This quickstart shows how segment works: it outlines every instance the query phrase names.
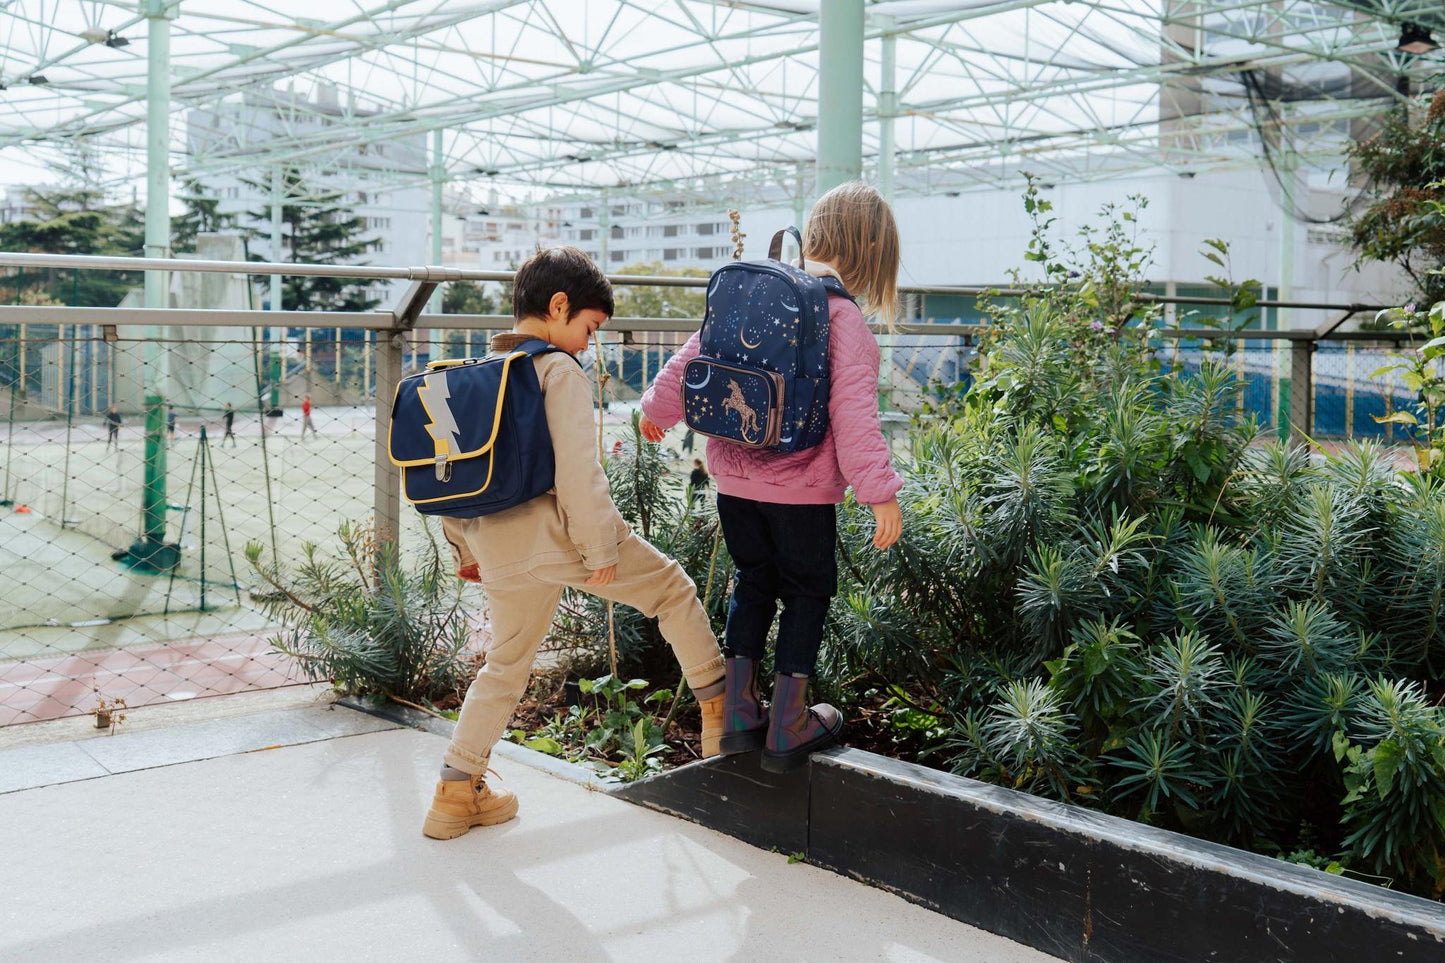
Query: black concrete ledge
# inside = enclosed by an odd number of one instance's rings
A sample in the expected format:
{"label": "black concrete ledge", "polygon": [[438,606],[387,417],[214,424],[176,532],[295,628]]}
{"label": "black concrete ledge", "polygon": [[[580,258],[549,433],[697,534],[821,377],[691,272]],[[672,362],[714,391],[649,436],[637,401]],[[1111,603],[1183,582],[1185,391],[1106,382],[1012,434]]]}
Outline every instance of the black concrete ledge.
{"label": "black concrete ledge", "polygon": [[759,845],[805,853],[809,862],[896,892],[933,910],[1068,960],[1107,963],[1171,961],[1353,961],[1445,961],[1445,909],[1440,904],[1209,842],[857,750],[837,749],[815,755],[803,778],[762,773],[754,754],[694,764],[611,790],[614,795],[687,818]]}
{"label": "black concrete ledge", "polygon": [[[1445,907],[1439,903],[859,750],[837,749],[815,755],[809,767],[783,776],[761,771],[756,753],[694,763],[629,784],[592,784],[612,795],[704,825],[766,849],[805,854],[809,862],[893,891],[943,914],[1065,959],[1082,963],[1154,963],[1158,961],[1252,961],[1445,963]],[[453,724],[402,708],[342,700],[352,707],[449,736]],[[587,770],[523,748],[509,745],[506,754],[524,762],[587,782]]]}
{"label": "black concrete ledge", "polygon": [[811,766],[809,861],[884,886],[948,915],[1071,961],[1330,961],[1445,961],[1445,908],[1438,903],[1133,822],[851,749],[816,755]]}

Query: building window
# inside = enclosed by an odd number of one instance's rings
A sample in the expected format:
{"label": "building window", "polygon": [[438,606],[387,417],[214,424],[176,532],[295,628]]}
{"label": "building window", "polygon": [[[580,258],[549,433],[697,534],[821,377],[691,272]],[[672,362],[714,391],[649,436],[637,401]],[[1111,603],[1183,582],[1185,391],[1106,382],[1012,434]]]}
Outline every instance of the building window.
{"label": "building window", "polygon": [[587,228],[579,230],[578,235],[579,240],[585,241],[589,241],[594,239],[596,235],[596,230],[591,228]]}
{"label": "building window", "polygon": [[696,224],[696,233],[701,236],[706,236],[714,234],[716,226],[714,223]]}
{"label": "building window", "polygon": [[624,251],[612,251],[609,256],[611,263],[623,263],[625,258]]}
{"label": "building window", "polygon": [[610,236],[613,239],[621,239],[625,236],[623,227],[614,225],[611,229]]}
{"label": "building window", "polygon": [[678,259],[682,249],[672,248],[665,248],[663,251],[663,261],[674,261]]}
{"label": "building window", "polygon": [[593,211],[589,206],[581,208],[579,216],[583,219],[589,219],[593,217]]}
{"label": "building window", "polygon": [[663,237],[676,237],[678,234],[678,225],[665,225],[663,229]]}

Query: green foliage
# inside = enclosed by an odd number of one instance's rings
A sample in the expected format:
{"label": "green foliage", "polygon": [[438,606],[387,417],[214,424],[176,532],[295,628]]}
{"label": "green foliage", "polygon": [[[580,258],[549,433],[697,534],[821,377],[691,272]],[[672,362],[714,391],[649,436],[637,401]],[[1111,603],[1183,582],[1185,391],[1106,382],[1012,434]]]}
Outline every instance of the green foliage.
{"label": "green foliage", "polygon": [[510,733],[512,739],[529,748],[589,766],[606,779],[630,782],[661,770],[661,754],[666,751],[662,728],[654,714],[675,698],[675,692],[658,688],[639,701],[632,695],[648,688],[648,681],[641,679],[624,680],[608,674],[595,679],[581,679],[578,684],[585,701],[555,716],[533,735],[519,729]]}
{"label": "green foliage", "polygon": [[[366,236],[367,228],[364,218],[352,212],[342,191],[314,190],[315,180],[298,168],[288,167],[281,172],[281,251],[271,252],[278,260],[326,265],[351,265],[367,263],[361,259],[381,244],[378,238]],[[287,276],[282,281],[282,306],[284,310],[365,312],[381,303],[367,294],[371,282],[364,279]],[[242,181],[263,196],[270,198],[272,186],[269,178]],[[269,207],[247,213],[254,224],[269,225],[271,214]],[[270,226],[249,228],[251,238],[270,242]]]}
{"label": "green foliage", "polygon": [[220,198],[208,193],[202,184],[193,178],[183,181],[179,197],[184,207],[183,213],[171,221],[172,238],[171,243],[173,251],[180,252],[194,251],[197,237],[200,233],[213,233],[233,228],[237,225],[235,215],[220,211]]}
{"label": "green foliage", "polygon": [[[1172,369],[1156,358],[1155,312],[1139,294],[1144,259],[1120,211],[1105,212],[1120,224],[1089,233],[1079,253],[1050,235],[1047,204],[1032,187],[1026,199],[1037,228],[1029,250],[1048,280],[1012,304],[998,305],[970,385],[939,390],[929,416],[915,420],[903,473],[904,536],[887,554],[871,550],[867,510],[848,504],[839,525],[847,562],[822,661],[823,685],[895,692],[937,718],[921,754],[935,753],[954,771],[1267,852],[1319,851],[1351,873],[1386,876],[1419,893],[1440,893],[1445,833],[1443,711],[1423,694],[1437,691],[1445,661],[1445,484],[1433,476],[1401,475],[1377,445],[1359,442],[1327,457],[1265,438],[1241,412],[1240,385],[1231,366],[1208,359],[1196,374]],[[1234,285],[1236,315],[1252,311],[1252,284]],[[1227,271],[1227,246],[1209,246]]]}
{"label": "green foliage", "polygon": [[[1392,356],[1396,363],[1383,366],[1372,373],[1371,378],[1378,378],[1398,372],[1406,387],[1416,392],[1414,411],[1402,409],[1383,416],[1372,416],[1376,422],[1401,425],[1415,438],[1420,471],[1432,473],[1438,478],[1445,479],[1445,411],[1445,375],[1442,371],[1440,358],[1445,358],[1445,301],[1439,301],[1427,312],[1417,312],[1412,306],[1399,312],[1385,312],[1393,326],[1410,329],[1423,325],[1426,340],[1421,344],[1412,344],[1407,352]],[[1445,215],[1445,202],[1440,212]]]}
{"label": "green foliage", "polygon": [[466,648],[472,628],[460,603],[460,583],[443,561],[433,539],[429,551],[410,571],[403,565],[393,541],[377,542],[369,529],[347,523],[337,533],[343,549],[336,557],[323,554],[314,543],[304,546],[305,561],[292,572],[264,559],[264,548],[258,541],[246,544],[246,560],[273,591],[261,599],[268,614],[283,626],[271,642],[276,651],[295,660],[311,680],[332,679],[341,690],[425,704],[460,692],[469,682],[474,666]]}
{"label": "green foliage", "polygon": [[1366,141],[1352,143],[1348,151],[1353,166],[1366,180],[1364,195],[1370,202],[1350,219],[1351,242],[1358,254],[1357,262],[1378,261],[1397,264],[1416,284],[1418,299],[1429,305],[1445,298],[1445,185],[1445,92],[1437,93],[1425,111],[1392,111],[1383,117],[1380,132]]}
{"label": "green foliage", "polygon": [[442,311],[448,314],[498,314],[498,304],[496,298],[480,283],[464,280],[448,282],[443,292]]}
{"label": "green foliage", "polygon": [[[143,212],[134,204],[110,204],[85,168],[73,170],[59,188],[27,190],[26,201],[33,209],[35,217],[0,225],[0,250],[81,255],[143,256],[144,252]],[[15,291],[12,296],[17,303],[112,307],[119,303],[130,288],[143,282],[141,274],[137,273],[58,270],[11,272]]]}
{"label": "green foliage", "polygon": [[[700,287],[655,287],[620,285],[615,290],[615,315],[621,317],[684,318],[701,320],[705,305],[705,290]],[[650,262],[625,265],[614,273],[621,275],[629,275],[707,278],[711,272],[701,268],[689,267],[683,268],[665,267],[662,262]]]}

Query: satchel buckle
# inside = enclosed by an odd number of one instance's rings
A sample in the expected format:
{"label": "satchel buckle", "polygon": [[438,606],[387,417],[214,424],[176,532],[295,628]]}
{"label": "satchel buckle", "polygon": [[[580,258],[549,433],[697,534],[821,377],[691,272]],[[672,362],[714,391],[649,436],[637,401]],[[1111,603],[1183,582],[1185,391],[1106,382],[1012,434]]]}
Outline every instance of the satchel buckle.
{"label": "satchel buckle", "polygon": [[447,462],[447,453],[441,453],[436,455],[435,460],[435,476],[437,481],[442,483],[449,482],[452,474],[452,466]]}

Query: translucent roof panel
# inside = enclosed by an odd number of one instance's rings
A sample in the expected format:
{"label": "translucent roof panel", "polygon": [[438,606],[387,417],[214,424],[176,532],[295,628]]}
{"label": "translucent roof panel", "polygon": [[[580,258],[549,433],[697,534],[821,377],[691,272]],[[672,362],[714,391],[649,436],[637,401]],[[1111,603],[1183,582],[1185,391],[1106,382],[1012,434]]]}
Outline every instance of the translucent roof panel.
{"label": "translucent roof panel", "polygon": [[[184,0],[166,5],[171,38],[172,166],[178,174],[236,173],[278,165],[353,166],[359,147],[404,142],[406,163],[371,163],[357,176],[423,184],[435,160],[419,160],[418,137],[443,131],[442,169],[452,182],[476,179],[541,195],[603,191],[766,192],[811,175],[818,110],[818,3],[639,0],[444,2],[437,0],[309,0],[303,5],[255,0]],[[864,154],[870,170],[878,161],[884,44],[892,47],[896,179],[901,192],[956,190],[1013,179],[1022,168],[1082,179],[1149,169],[1195,170],[1256,161],[1261,144],[1287,145],[1307,162],[1337,157],[1350,121],[1379,114],[1407,90],[1418,91],[1439,74],[1439,55],[1409,56],[1395,50],[1402,22],[1415,20],[1445,35],[1445,6],[1435,0],[1228,0],[1214,4],[1184,0],[979,0],[957,3],[900,0],[866,3]],[[8,0],[0,11],[0,156],[21,171],[84,145],[116,179],[134,177],[144,162],[149,25],[136,3],[116,0]],[[198,117],[226,127],[225,136],[187,136]],[[232,123],[246,108],[269,111],[279,123]]]}

